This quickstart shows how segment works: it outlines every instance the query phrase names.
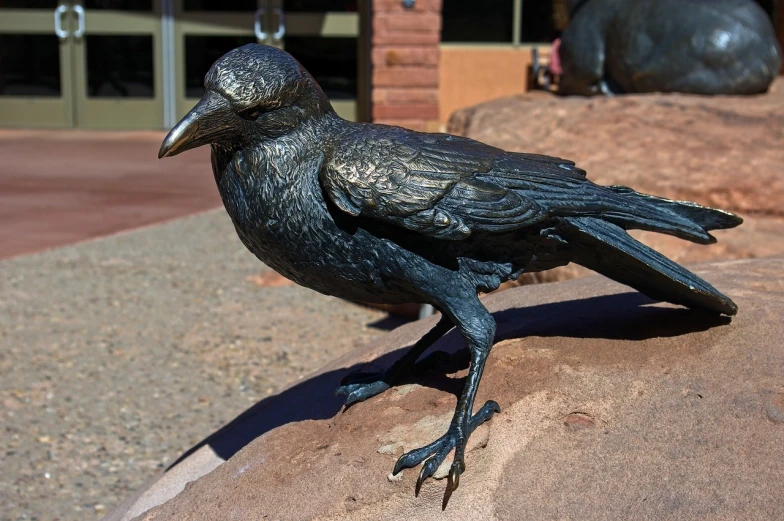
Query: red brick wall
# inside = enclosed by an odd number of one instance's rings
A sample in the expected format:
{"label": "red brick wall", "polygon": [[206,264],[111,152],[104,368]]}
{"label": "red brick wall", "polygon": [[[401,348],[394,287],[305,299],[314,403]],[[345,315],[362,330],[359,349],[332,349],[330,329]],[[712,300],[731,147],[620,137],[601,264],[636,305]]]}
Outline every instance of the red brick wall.
{"label": "red brick wall", "polygon": [[401,0],[372,0],[373,11],[372,46],[372,117],[374,122],[398,125],[418,130],[429,131],[438,130],[439,106],[438,94],[439,62],[439,48],[441,24],[441,0],[415,0],[415,6],[410,9],[404,8]]}

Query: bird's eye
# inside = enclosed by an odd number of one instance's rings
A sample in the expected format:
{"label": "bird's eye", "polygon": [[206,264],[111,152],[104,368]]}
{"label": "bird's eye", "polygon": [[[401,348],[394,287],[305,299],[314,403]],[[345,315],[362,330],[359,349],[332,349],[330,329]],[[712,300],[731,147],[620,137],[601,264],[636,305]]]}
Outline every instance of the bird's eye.
{"label": "bird's eye", "polygon": [[240,113],[241,116],[246,119],[251,120],[256,120],[262,112],[260,108],[256,107],[250,109],[248,109]]}

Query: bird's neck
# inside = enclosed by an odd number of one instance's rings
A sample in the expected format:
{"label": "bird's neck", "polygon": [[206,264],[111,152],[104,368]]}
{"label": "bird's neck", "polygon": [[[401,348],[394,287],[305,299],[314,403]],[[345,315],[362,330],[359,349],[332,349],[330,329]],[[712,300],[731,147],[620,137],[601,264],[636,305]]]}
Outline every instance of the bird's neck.
{"label": "bird's neck", "polygon": [[230,148],[219,145],[213,145],[211,154],[213,171],[216,183],[222,189],[240,183],[250,182],[253,177],[263,178],[272,183],[281,183],[302,182],[302,177],[313,177],[318,175],[318,169],[325,158],[330,157],[336,135],[340,135],[340,128],[349,124],[334,113],[328,113],[311,118],[285,134],[271,139],[263,139],[248,143],[240,147]]}

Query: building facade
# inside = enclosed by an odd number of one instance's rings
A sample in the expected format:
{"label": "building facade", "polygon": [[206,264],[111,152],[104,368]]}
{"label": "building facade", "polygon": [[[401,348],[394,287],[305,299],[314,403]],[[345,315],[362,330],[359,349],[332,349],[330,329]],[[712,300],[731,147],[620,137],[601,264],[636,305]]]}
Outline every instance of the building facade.
{"label": "building facade", "polygon": [[[531,49],[538,48],[544,56],[566,21],[564,0],[257,0],[0,0],[0,127],[35,128],[169,129],[203,94],[203,75],[215,60],[230,49],[253,41],[278,46],[293,54],[316,77],[341,115],[349,119],[390,123],[428,131],[440,130],[453,110],[496,97],[524,92],[530,87]],[[782,13],[777,13],[777,27],[782,34]]]}
{"label": "building facade", "polygon": [[[282,47],[297,57],[316,77],[342,115],[354,119],[367,118],[358,105],[362,95],[369,95],[369,88],[360,86],[360,42],[368,40],[359,27],[369,27],[369,21],[362,22],[357,0],[0,0],[0,127],[28,127],[123,129],[164,129],[172,126],[203,94],[203,76],[213,62],[230,49],[254,41]],[[369,63],[362,62],[362,68],[369,71]]]}

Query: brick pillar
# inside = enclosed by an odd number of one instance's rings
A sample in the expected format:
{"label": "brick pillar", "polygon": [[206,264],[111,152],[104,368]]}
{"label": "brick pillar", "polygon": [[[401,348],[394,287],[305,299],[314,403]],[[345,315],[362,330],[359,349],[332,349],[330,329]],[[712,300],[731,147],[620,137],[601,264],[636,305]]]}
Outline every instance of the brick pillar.
{"label": "brick pillar", "polygon": [[408,9],[403,7],[401,0],[372,0],[373,10],[372,63],[373,67],[372,82],[372,117],[374,122],[396,125],[423,131],[437,131],[439,127],[438,84],[439,47],[441,26],[441,0],[415,0],[415,7]]}

